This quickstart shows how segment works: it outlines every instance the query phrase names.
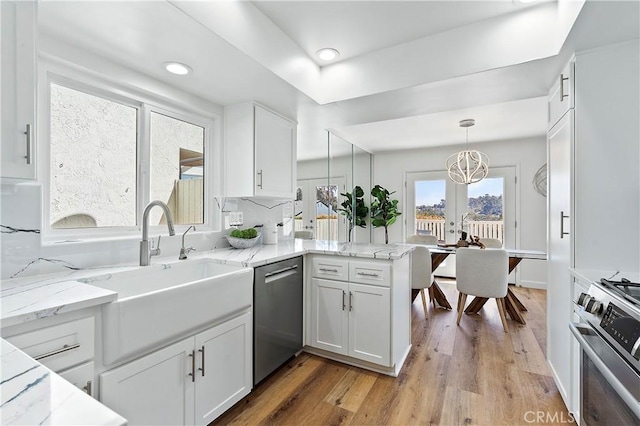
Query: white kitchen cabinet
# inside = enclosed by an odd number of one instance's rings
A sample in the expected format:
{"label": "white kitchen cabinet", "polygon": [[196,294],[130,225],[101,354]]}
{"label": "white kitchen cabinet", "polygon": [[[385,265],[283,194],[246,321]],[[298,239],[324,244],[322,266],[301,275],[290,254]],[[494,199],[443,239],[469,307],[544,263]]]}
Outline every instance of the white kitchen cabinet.
{"label": "white kitchen cabinet", "polygon": [[570,333],[568,326],[572,313],[569,267],[573,266],[572,249],[573,233],[571,229],[572,217],[572,195],[571,191],[573,147],[573,110],[571,110],[548,132],[548,169],[549,173],[548,200],[548,261],[547,310],[548,314],[547,327],[547,356],[558,382],[558,387],[566,402],[568,398],[569,386],[569,360],[567,356],[569,352]]}
{"label": "white kitchen cabinet", "polygon": [[372,370],[396,376],[410,348],[410,284],[406,275],[401,272],[409,269],[408,257],[394,261],[386,260],[345,260],[335,256],[314,255],[310,258],[311,268],[309,280],[307,351]]}
{"label": "white kitchen cabinet", "polygon": [[194,346],[193,338],[189,338],[134,361],[100,375],[100,398],[101,402],[127,419],[129,424],[134,425],[138,424],[159,425],[169,424],[178,425],[194,424],[194,399],[195,389],[191,377]]}
{"label": "white kitchen cabinet", "polygon": [[94,397],[94,362],[89,362],[57,373],[63,378],[75,386],[81,389],[89,395]]}
{"label": "white kitchen cabinet", "polygon": [[27,331],[20,331],[14,334],[10,330],[7,334],[3,329],[3,337],[9,342],[19,349],[90,395],[94,396],[92,385],[94,378],[94,365],[93,361],[95,352],[94,326],[95,320],[93,316],[72,320],[64,315],[44,321],[44,326],[36,322],[27,325],[31,328]]}
{"label": "white kitchen cabinet", "polygon": [[391,340],[380,336],[390,336],[391,313],[390,296],[390,288],[350,283],[349,288],[350,307],[349,314],[349,356],[385,366],[390,366],[391,354]]}
{"label": "white kitchen cabinet", "polygon": [[348,324],[349,314],[347,300],[349,288],[348,283],[330,280],[313,278],[311,282],[312,297],[311,316],[311,345],[318,348],[340,354],[347,355],[349,350],[348,336],[349,328]]}
{"label": "white kitchen cabinet", "polygon": [[312,346],[336,353],[390,367],[390,339],[380,337],[389,335],[390,325],[390,296],[388,288],[313,278],[312,283]]}
{"label": "white kitchen cabinet", "polygon": [[225,195],[230,197],[255,196],[294,198],[296,186],[296,123],[281,116],[255,103],[242,104],[225,107],[225,156],[226,160],[225,181],[226,190]]}
{"label": "white kitchen cabinet", "polygon": [[568,111],[574,107],[575,98],[574,93],[574,85],[575,69],[573,61],[570,61],[564,68],[560,75],[556,80],[550,92],[548,99],[548,129],[551,129]]}
{"label": "white kitchen cabinet", "polygon": [[0,91],[1,103],[1,173],[3,177],[26,179],[34,179],[36,175],[35,160],[35,122],[36,40],[36,2],[28,1],[1,1],[0,5],[1,31],[1,87]]}
{"label": "white kitchen cabinet", "polygon": [[103,403],[126,418],[130,424],[161,424],[206,425],[251,391],[252,336],[251,313],[246,313],[226,322],[100,375],[100,395]]}
{"label": "white kitchen cabinet", "polygon": [[[640,46],[636,40],[576,53],[569,92],[572,105],[551,127],[548,133],[548,220],[547,355],[556,383],[567,406],[573,413],[578,413],[579,390],[577,372],[576,345],[567,324],[574,319],[572,301],[576,288],[569,274],[569,267],[604,270],[637,271],[640,254],[640,241],[632,236],[640,234],[640,175],[635,172],[640,154],[640,128],[637,123],[640,112],[640,79]],[[562,111],[551,104],[559,104],[557,82],[549,95],[550,111]]]}

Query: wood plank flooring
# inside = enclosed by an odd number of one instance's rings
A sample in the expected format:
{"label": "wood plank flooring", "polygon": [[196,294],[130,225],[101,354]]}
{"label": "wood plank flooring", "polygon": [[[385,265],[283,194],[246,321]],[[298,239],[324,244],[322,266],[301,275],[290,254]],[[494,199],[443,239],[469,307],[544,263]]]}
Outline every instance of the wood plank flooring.
{"label": "wood plank flooring", "polygon": [[527,324],[522,325],[508,319],[509,334],[504,333],[495,303],[489,303],[476,315],[463,315],[459,328],[455,325],[457,293],[454,280],[437,279],[454,308],[453,312],[429,306],[429,318],[425,320],[420,297],[416,298],[412,306],[412,350],[399,376],[392,378],[304,353],[282,367],[216,421],[215,425],[509,425],[531,425],[541,411],[543,418],[565,424],[571,419],[555,385],[545,359],[546,341],[546,291],[519,287],[513,289],[528,309],[524,314]]}

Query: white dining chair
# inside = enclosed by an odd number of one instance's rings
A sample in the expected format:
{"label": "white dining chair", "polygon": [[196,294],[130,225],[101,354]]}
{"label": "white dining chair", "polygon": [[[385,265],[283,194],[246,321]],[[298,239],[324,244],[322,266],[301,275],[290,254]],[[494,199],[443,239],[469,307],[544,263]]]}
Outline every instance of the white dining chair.
{"label": "white dining chair", "polygon": [[459,325],[465,306],[467,295],[486,298],[495,298],[498,309],[505,333],[509,333],[506,322],[504,299],[507,294],[508,284],[508,255],[506,250],[500,249],[483,250],[476,248],[457,248],[456,253],[456,286],[459,291],[457,325]]}
{"label": "white dining chair", "polygon": [[[417,246],[412,252],[412,288],[420,291],[423,306],[426,320],[428,317],[427,304],[424,289],[430,289],[434,281],[434,278],[431,265],[431,255],[429,249],[423,246]],[[433,300],[432,292],[429,291],[430,300]]]}
{"label": "white dining chair", "polygon": [[408,244],[417,244],[432,245],[436,245],[438,244],[438,240],[436,236],[430,235],[425,235],[416,234],[409,236],[405,239]]}
{"label": "white dining chair", "polygon": [[502,248],[503,246],[502,242],[498,239],[490,238],[481,238],[479,241],[483,244],[484,244],[485,248]]}

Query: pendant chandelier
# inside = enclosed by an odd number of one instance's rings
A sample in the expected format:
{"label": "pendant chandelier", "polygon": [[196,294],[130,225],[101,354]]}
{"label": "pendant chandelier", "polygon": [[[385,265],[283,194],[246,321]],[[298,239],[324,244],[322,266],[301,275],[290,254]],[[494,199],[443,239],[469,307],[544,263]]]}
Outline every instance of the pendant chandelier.
{"label": "pendant chandelier", "polygon": [[468,143],[468,128],[476,124],[474,119],[466,119],[459,122],[460,127],[466,128],[466,150],[461,151],[452,155],[447,159],[446,164],[449,177],[452,181],[458,184],[469,184],[479,182],[487,176],[488,172],[488,158],[486,154],[475,150],[469,150]]}

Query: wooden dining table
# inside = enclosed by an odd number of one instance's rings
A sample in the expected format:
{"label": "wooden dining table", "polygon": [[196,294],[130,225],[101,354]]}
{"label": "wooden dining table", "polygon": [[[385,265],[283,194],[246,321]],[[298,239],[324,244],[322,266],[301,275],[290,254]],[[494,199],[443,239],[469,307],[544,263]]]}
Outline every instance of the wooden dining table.
{"label": "wooden dining table", "polygon": [[[546,260],[546,253],[542,251],[532,250],[506,249],[509,257],[508,268],[509,275],[523,259],[529,259]],[[511,289],[509,285],[505,299],[505,305],[506,311],[511,319],[525,325],[526,321],[520,312],[528,311],[523,303],[522,303]],[[432,272],[451,254],[455,254],[456,248],[454,247],[431,246],[425,246],[429,249],[431,254]],[[430,289],[430,293],[437,304],[446,309],[453,309],[435,279]],[[489,299],[476,296],[466,308],[464,313],[471,314],[477,313]],[[416,294],[412,294],[412,300],[415,298]]]}

